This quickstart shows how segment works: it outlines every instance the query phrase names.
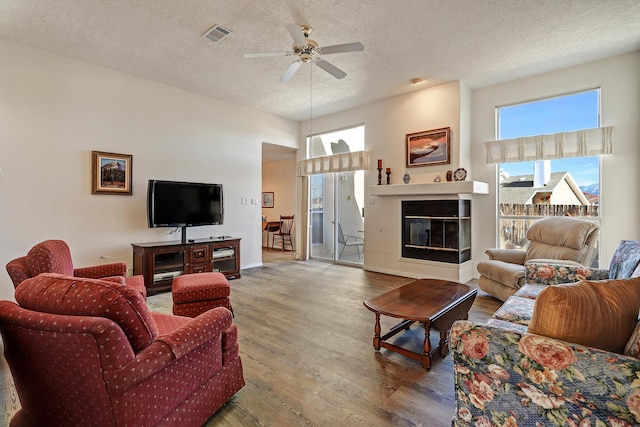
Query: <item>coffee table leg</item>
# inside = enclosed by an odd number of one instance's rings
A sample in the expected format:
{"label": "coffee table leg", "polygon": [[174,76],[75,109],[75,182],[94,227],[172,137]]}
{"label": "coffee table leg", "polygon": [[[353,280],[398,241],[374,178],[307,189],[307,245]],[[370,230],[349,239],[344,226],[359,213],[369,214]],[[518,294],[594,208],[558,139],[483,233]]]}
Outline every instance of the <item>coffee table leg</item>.
{"label": "coffee table leg", "polygon": [[423,323],[425,332],[424,346],[424,350],[422,360],[422,364],[424,369],[430,370],[431,355],[430,332],[430,325],[426,323]]}
{"label": "coffee table leg", "polygon": [[441,357],[445,357],[447,353],[447,349],[448,333],[447,331],[441,331],[440,334],[440,341],[439,345],[440,351],[440,355]]}
{"label": "coffee table leg", "polygon": [[380,322],[380,313],[375,313],[376,318],[375,322],[374,331],[373,346],[376,351],[381,349],[380,343],[381,339],[380,338],[381,329]]}

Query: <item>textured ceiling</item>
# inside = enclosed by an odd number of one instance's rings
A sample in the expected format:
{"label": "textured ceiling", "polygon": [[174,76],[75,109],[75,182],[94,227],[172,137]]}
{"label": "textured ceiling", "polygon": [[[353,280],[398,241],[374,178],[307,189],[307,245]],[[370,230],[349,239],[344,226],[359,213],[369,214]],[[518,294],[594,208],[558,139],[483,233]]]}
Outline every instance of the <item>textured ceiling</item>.
{"label": "textured ceiling", "polygon": [[[0,37],[62,54],[217,98],[296,120],[302,120],[344,110],[447,81],[464,80],[472,89],[633,51],[640,50],[640,0],[385,0],[317,0],[313,1],[275,0],[118,0],[0,0]],[[360,41],[365,45],[365,51],[327,55],[322,57],[348,73],[345,79],[337,80],[316,66],[304,64],[287,84],[278,80],[294,57],[243,58],[243,53],[290,50],[292,42],[286,24],[311,24],[314,30],[311,38],[323,46]],[[215,23],[234,32],[218,44],[201,37]],[[410,85],[409,80],[416,77],[427,79],[426,85]]]}

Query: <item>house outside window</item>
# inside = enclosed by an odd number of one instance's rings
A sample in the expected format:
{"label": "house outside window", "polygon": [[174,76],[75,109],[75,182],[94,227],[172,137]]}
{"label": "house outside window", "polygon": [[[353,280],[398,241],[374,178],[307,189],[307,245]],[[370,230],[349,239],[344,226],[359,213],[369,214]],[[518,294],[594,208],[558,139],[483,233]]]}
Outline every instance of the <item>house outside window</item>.
{"label": "house outside window", "polygon": [[[501,248],[520,248],[527,244],[526,234],[530,225],[541,218],[551,216],[573,216],[586,218],[600,224],[600,156],[590,156],[503,163],[499,163],[498,174],[499,193],[498,198],[498,240]],[[597,128],[599,124],[600,89],[587,91],[496,108],[498,140],[574,131],[582,129]],[[599,261],[595,258],[594,265]]]}

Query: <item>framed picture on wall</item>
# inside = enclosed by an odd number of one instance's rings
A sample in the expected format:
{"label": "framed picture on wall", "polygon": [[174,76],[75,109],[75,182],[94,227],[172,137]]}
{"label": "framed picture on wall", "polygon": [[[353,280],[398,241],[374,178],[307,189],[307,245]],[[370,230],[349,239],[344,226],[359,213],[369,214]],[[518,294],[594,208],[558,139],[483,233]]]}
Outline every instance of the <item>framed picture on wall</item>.
{"label": "framed picture on wall", "polygon": [[274,206],[274,192],[263,192],[262,195],[262,208],[273,208]]}
{"label": "framed picture on wall", "polygon": [[425,166],[445,164],[450,164],[450,127],[437,129],[408,134],[406,136],[406,161],[407,167]]}
{"label": "framed picture on wall", "polygon": [[96,151],[92,151],[92,194],[109,194],[132,195],[132,155],[111,153]]}

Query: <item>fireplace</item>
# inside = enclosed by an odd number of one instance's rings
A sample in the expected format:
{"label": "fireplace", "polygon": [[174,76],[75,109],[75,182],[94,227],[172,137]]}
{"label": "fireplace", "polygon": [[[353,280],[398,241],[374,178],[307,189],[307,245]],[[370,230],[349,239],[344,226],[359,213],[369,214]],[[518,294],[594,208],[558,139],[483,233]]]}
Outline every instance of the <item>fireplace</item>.
{"label": "fireplace", "polygon": [[413,200],[411,201],[402,201],[402,257],[451,263],[460,264],[471,259],[471,200]]}

